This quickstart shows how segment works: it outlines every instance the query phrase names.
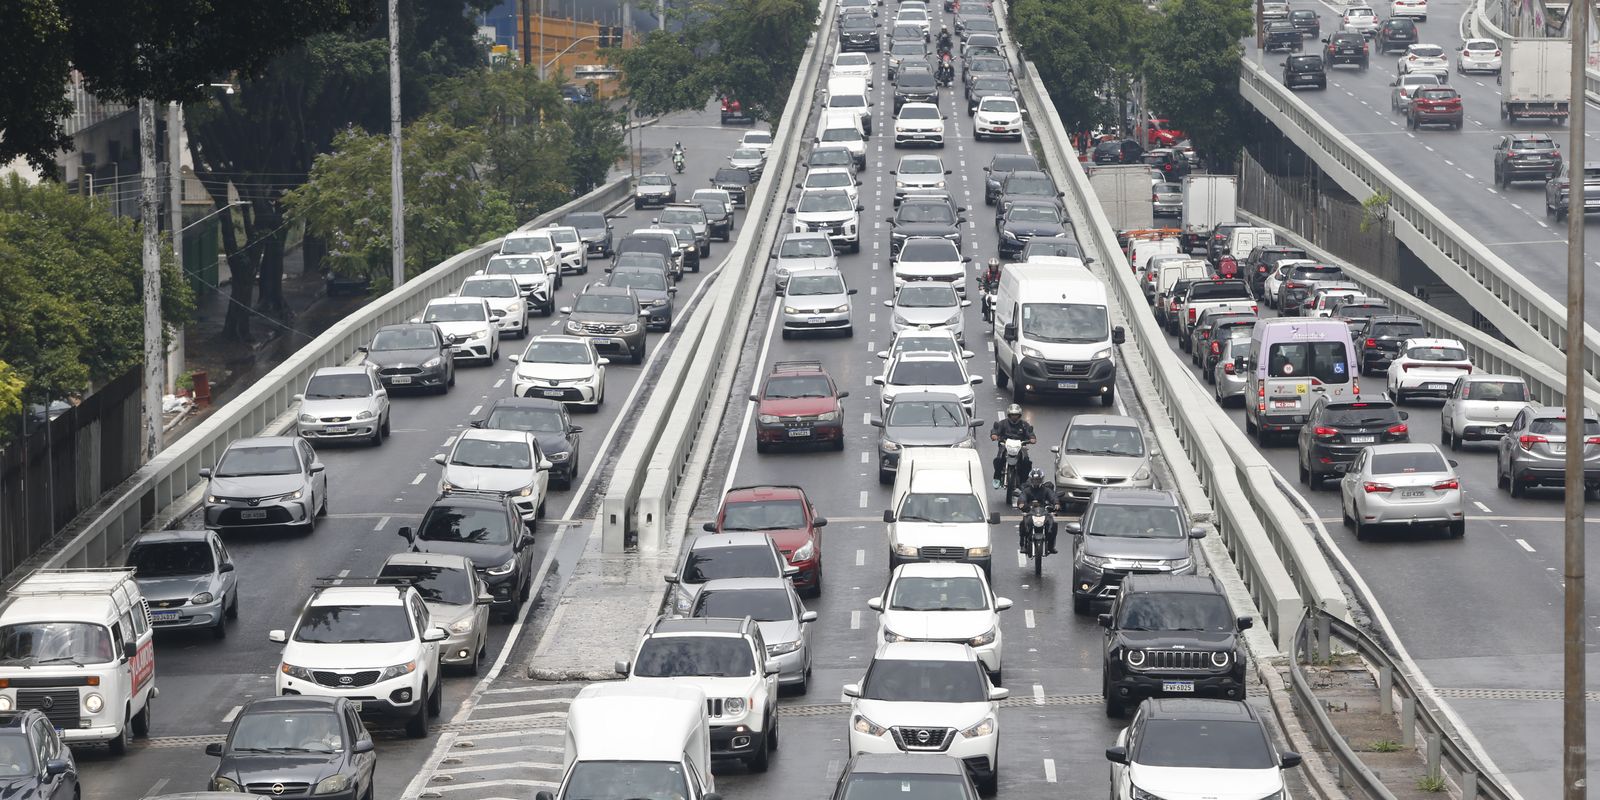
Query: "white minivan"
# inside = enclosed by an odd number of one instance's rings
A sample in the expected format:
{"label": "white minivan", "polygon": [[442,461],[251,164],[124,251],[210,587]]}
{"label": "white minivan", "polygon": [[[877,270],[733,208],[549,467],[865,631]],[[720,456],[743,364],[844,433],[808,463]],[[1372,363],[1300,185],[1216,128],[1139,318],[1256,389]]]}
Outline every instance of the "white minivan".
{"label": "white minivan", "polygon": [[1124,343],[1124,328],[1110,325],[1106,287],[1086,269],[1034,265],[1026,263],[1003,269],[994,305],[993,339],[997,388],[1011,387],[1014,400],[1021,403],[1028,394],[1098,397],[1104,407],[1114,404],[1116,369],[1114,346]]}
{"label": "white minivan", "polygon": [[819,125],[814,144],[843,147],[851,154],[858,172],[865,169],[865,135],[860,116],[853,111],[826,111]]}
{"label": "white minivan", "polygon": [[986,474],[982,459],[974,448],[906,447],[902,451],[894,485],[892,507],[884,511],[890,555],[889,572],[904,564],[927,561],[962,562],[975,564],[989,576],[992,562],[992,545],[989,527],[1000,523],[999,511],[990,512],[985,489]]}
{"label": "white minivan", "polygon": [[860,121],[864,135],[872,136],[872,120],[871,109],[874,104],[869,93],[870,80],[866,78],[849,76],[839,76],[828,79],[824,113],[854,113]]}
{"label": "white minivan", "polygon": [[632,787],[650,787],[663,793],[648,796],[669,796],[686,800],[718,800],[712,771],[706,694],[698,687],[689,685],[646,685],[630,682],[589,684],[572,700],[567,710],[562,783],[556,792],[538,791],[535,800],[631,796]]}

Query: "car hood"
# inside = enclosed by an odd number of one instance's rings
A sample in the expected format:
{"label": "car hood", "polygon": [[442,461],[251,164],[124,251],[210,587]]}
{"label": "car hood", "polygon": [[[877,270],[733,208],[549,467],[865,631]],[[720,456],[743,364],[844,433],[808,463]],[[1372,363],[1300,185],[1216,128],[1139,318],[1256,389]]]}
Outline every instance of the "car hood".
{"label": "car hood", "polygon": [[1143,456],[1124,456],[1071,454],[1064,456],[1064,460],[1072,466],[1077,475],[1084,477],[1101,477],[1124,478],[1131,476],[1149,462]]}
{"label": "car hood", "polygon": [[281,495],[305,488],[305,481],[300,473],[285,475],[268,475],[233,477],[212,477],[209,481],[207,491],[208,495],[233,498],[261,498]]}
{"label": "car hood", "polygon": [[968,728],[978,723],[995,711],[995,704],[988,701],[961,703],[873,700],[862,698],[854,703],[853,712],[858,713],[882,726],[941,727]]}
{"label": "car hood", "polygon": [[815,415],[837,410],[838,404],[834,398],[824,397],[820,398],[790,398],[786,399],[766,398],[759,401],[759,413],[782,416]]}
{"label": "car hood", "polygon": [[924,611],[886,610],[880,616],[880,622],[885,630],[915,640],[969,640],[989,632],[996,626],[995,614],[988,610],[966,611]]}
{"label": "car hood", "polygon": [[397,664],[402,664],[417,658],[418,648],[414,642],[327,644],[291,641],[283,650],[283,662],[309,669],[348,671],[353,670],[380,669]]}
{"label": "car hood", "polygon": [[662,185],[641,185],[637,187],[637,194],[666,194],[672,191],[674,187]]}
{"label": "car hood", "polygon": [[895,530],[892,538],[900,543],[919,547],[930,546],[969,547],[983,546],[989,543],[989,528],[984,522],[966,523],[935,523],[919,522],[895,522]]}
{"label": "car hood", "polygon": [[886,427],[884,435],[886,439],[908,447],[913,446],[953,446],[968,440],[972,436],[970,428],[961,427],[906,426],[904,427]]}
{"label": "car hood", "polygon": [[522,489],[534,481],[533,472],[529,470],[471,467],[448,463],[444,468],[442,477],[447,482],[463,490],[494,492],[509,492]]}
{"label": "car hood", "polygon": [[1003,225],[1003,230],[1020,236],[1041,237],[1052,237],[1064,235],[1065,229],[1062,224],[1031,221],[1007,221]]}
{"label": "car hood", "polygon": [[472,615],[477,607],[473,605],[458,605],[435,602],[424,602],[429,612],[432,624],[449,630],[451,625]]}
{"label": "car hood", "polygon": [[1223,633],[1184,631],[1180,632],[1164,631],[1124,631],[1117,632],[1118,641],[1125,647],[1132,649],[1185,649],[1198,651],[1231,650],[1235,647],[1235,635],[1230,632]]}
{"label": "car hood", "polygon": [[818,222],[841,223],[855,220],[856,212],[852,209],[839,211],[799,211],[794,216],[795,220],[803,222]]}
{"label": "car hood", "polygon": [[1188,539],[1162,539],[1085,535],[1084,549],[1087,554],[1118,560],[1168,560],[1186,558],[1189,554]]}
{"label": "car hood", "polygon": [[799,257],[778,259],[776,263],[779,270],[789,272],[810,269],[833,268],[837,263],[835,258],[820,256],[813,258],[803,258]]}
{"label": "car hood", "polygon": [[[196,576],[179,576],[152,578],[136,578],[135,582],[139,587],[142,595],[149,601],[178,600],[186,600],[202,592],[208,592],[213,590],[212,584],[213,578],[210,574]],[[4,798],[5,794],[0,794],[0,798]]]}
{"label": "car hood", "polygon": [[786,297],[785,302],[787,306],[803,309],[820,309],[830,311],[835,308],[845,305],[850,302],[847,294],[841,293],[837,294],[821,294]]}
{"label": "car hood", "polygon": [[608,232],[607,228],[596,227],[594,228],[579,228],[577,229],[581,238],[585,240],[602,240],[607,236]]}
{"label": "car hood", "polygon": [[490,321],[447,321],[434,323],[447,335],[455,335],[463,338],[482,334],[486,335],[489,329]]}
{"label": "car hood", "polygon": [[571,445],[564,434],[556,432],[535,432],[534,434],[542,452],[548,454],[562,453],[571,450]]}
{"label": "car hood", "polygon": [[903,187],[936,187],[947,179],[945,175],[932,173],[903,173],[895,177],[898,184]]}
{"label": "car hood", "polygon": [[570,364],[543,362],[525,362],[517,366],[516,377],[526,379],[569,380],[588,379],[596,373],[597,367],[591,364]]}
{"label": "car hood", "polygon": [[708,698],[727,697],[750,697],[755,694],[757,684],[760,678],[756,676],[732,677],[714,677],[692,676],[670,677],[637,677],[631,676],[626,679],[631,683],[635,682],[643,684],[660,682],[700,688]]}
{"label": "car hood", "polygon": [[758,623],[764,642],[769,645],[780,643],[798,641],[801,637],[801,628],[800,623],[794,620],[780,620],[778,621],[762,621]]}
{"label": "car hood", "polygon": [[442,356],[439,348],[431,348],[373,351],[366,354],[365,362],[381,368],[388,367],[401,367],[420,364],[434,358]]}
{"label": "car hood", "polygon": [[308,399],[301,401],[299,413],[318,417],[354,416],[364,411],[371,410],[372,405],[371,398],[367,397],[359,398],[325,399]]}
{"label": "car hood", "polygon": [[417,539],[414,543],[414,548],[417,552],[456,555],[465,556],[471,560],[475,568],[482,569],[502,565],[514,556],[515,552],[509,544],[495,544],[437,541]]}
{"label": "car hood", "polygon": [[949,223],[906,222],[898,222],[894,229],[895,234],[904,237],[926,236],[937,237],[944,237],[957,231],[956,225]]}
{"label": "car hood", "polygon": [[958,307],[904,307],[896,306],[893,311],[909,324],[920,324],[941,325],[945,324],[953,317],[957,317]]}
{"label": "car hood", "polygon": [[570,316],[569,320],[581,323],[623,325],[638,321],[636,314],[584,312],[582,315],[574,314]]}
{"label": "car hood", "polygon": [[964,269],[964,263],[960,261],[944,262],[930,262],[926,261],[906,262],[895,262],[894,272],[898,274],[911,275],[937,275],[942,276],[954,274],[962,274]]}
{"label": "car hood", "polygon": [[[218,766],[217,774],[231,778],[241,784],[308,783],[312,785],[337,773],[343,753],[246,753],[237,755],[226,755]],[[8,796],[0,792],[0,798]]]}
{"label": "car hood", "polygon": [[1143,790],[1157,795],[1167,800],[1257,800],[1283,788],[1281,772],[1276,768],[1254,770],[1156,767],[1131,764],[1127,775],[1133,784]]}
{"label": "car hood", "polygon": [[894,122],[896,130],[919,131],[926,131],[943,130],[944,124],[943,120],[920,119],[898,119]]}

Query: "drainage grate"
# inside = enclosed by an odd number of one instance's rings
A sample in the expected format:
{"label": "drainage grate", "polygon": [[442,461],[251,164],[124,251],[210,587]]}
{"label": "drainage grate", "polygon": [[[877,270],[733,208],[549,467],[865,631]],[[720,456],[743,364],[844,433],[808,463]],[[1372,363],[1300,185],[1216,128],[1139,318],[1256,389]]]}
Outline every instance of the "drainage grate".
{"label": "drainage grate", "polygon": [[[1443,699],[1506,700],[1549,701],[1561,701],[1564,697],[1564,692],[1556,690],[1462,688],[1434,688],[1434,695]],[[1600,702],[1600,692],[1586,692],[1587,702]]]}

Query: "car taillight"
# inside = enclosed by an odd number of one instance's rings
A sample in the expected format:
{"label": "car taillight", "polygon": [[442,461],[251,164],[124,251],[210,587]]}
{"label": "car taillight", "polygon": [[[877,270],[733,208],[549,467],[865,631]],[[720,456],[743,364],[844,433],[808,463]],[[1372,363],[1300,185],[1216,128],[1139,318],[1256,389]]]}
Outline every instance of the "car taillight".
{"label": "car taillight", "polygon": [[1302,284],[1292,281],[1285,282],[1284,288],[1289,289],[1294,289],[1305,288]]}
{"label": "car taillight", "polygon": [[1460,488],[1458,479],[1451,479],[1434,484],[1432,488],[1436,490],[1455,490]]}
{"label": "car taillight", "polygon": [[1590,436],[1585,439],[1585,444],[1600,444],[1600,436]]}
{"label": "car taillight", "polygon": [[1210,352],[1213,354],[1220,354],[1220,341],[1212,340],[1210,348]]}
{"label": "car taillight", "polygon": [[1534,444],[1543,443],[1548,443],[1548,438],[1542,435],[1524,434],[1518,438],[1519,445],[1525,450],[1530,450]]}
{"label": "car taillight", "polygon": [[1392,435],[1404,435],[1408,433],[1408,425],[1401,423],[1389,427],[1386,431],[1387,434]]}
{"label": "car taillight", "polygon": [[1363,482],[1363,491],[1369,494],[1376,493],[1392,493],[1393,487],[1384,484],[1373,482]]}
{"label": "car taillight", "polygon": [[1178,302],[1175,300],[1171,300],[1169,303],[1169,312],[1175,312],[1178,306]]}
{"label": "car taillight", "polygon": [[1328,438],[1338,435],[1339,431],[1336,429],[1323,426],[1316,426],[1313,431],[1313,434],[1318,437]]}
{"label": "car taillight", "polygon": [[1368,348],[1373,348],[1377,347],[1377,342],[1375,338],[1367,338],[1365,341],[1364,346]]}
{"label": "car taillight", "polygon": [[1223,365],[1223,369],[1225,373],[1230,375],[1235,373],[1235,365],[1231,362],[1225,362]]}
{"label": "car taillight", "polygon": [[1253,313],[1259,313],[1259,309],[1257,304],[1252,304],[1251,309]]}
{"label": "car taillight", "polygon": [[1498,48],[1494,53],[1495,58],[1496,57],[1500,57],[1501,56],[1501,52]]}
{"label": "car taillight", "polygon": [[1187,313],[1188,318],[1191,322],[1196,319],[1197,311],[1193,308],[1188,308]]}

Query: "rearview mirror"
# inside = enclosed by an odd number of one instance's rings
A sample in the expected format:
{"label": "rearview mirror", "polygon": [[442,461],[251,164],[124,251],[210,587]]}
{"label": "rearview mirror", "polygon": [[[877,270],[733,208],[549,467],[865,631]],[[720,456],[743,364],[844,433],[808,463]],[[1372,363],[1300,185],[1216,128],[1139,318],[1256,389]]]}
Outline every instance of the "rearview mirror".
{"label": "rearview mirror", "polygon": [[717,526],[715,522],[707,522],[702,524],[702,531],[714,533],[717,531]]}
{"label": "rearview mirror", "polygon": [[988,525],[997,525],[1001,523],[1000,513],[997,511],[991,511],[988,518]]}
{"label": "rearview mirror", "polygon": [[375,748],[374,740],[369,737],[365,737],[356,741],[352,747],[352,753],[357,754],[362,754],[372,752]]}
{"label": "rearview mirror", "polygon": [[854,698],[858,698],[860,695],[860,684],[845,684],[842,688],[842,693],[845,697]]}
{"label": "rearview mirror", "polygon": [[277,643],[285,643],[287,640],[286,632],[281,629],[274,629],[269,631],[268,635],[269,641]]}
{"label": "rearview mirror", "polygon": [[629,674],[631,665],[630,661],[626,660],[619,660],[614,662],[614,670],[618,675],[626,676]]}
{"label": "rearview mirror", "polygon": [[[223,744],[219,742],[213,742],[205,745],[204,751],[207,756],[219,757],[223,755]],[[60,773],[50,773],[47,764],[47,774],[55,775]],[[65,768],[65,762],[60,760],[61,765]]]}
{"label": "rearview mirror", "polygon": [[1125,747],[1119,746],[1106,748],[1105,753],[1107,760],[1113,763],[1123,764],[1127,764],[1127,755]]}
{"label": "rearview mirror", "polygon": [[1113,625],[1113,618],[1111,614],[1107,613],[1102,613],[1097,616],[1098,625],[1103,628],[1110,629]]}
{"label": "rearview mirror", "polygon": [[1241,631],[1249,629],[1253,627],[1253,618],[1249,616],[1241,616],[1236,619],[1236,628]]}
{"label": "rearview mirror", "polygon": [[883,513],[883,522],[891,524],[895,522],[895,511],[887,509]]}

